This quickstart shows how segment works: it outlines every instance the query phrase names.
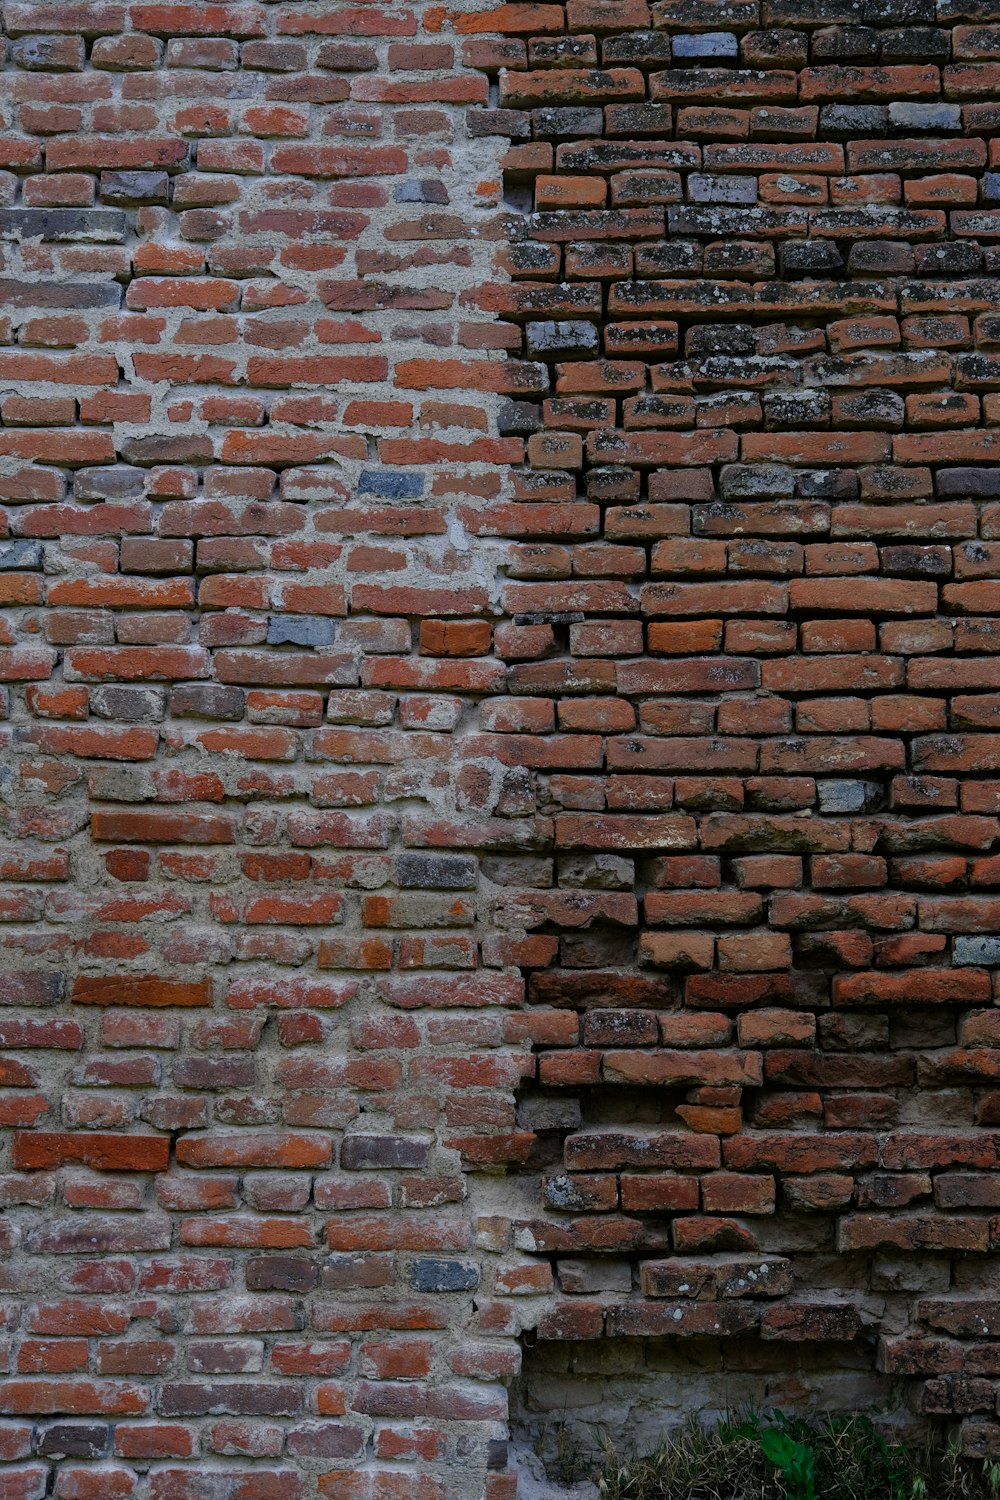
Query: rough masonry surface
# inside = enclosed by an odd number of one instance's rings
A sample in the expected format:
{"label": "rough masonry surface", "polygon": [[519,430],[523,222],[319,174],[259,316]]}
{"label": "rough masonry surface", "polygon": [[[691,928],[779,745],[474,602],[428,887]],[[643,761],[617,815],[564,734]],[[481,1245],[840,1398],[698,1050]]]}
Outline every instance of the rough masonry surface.
{"label": "rough masonry surface", "polygon": [[762,1399],[855,1406],[893,1396],[906,1422],[957,1426],[966,1453],[999,1456],[1000,1010],[1000,6],[996,0],[581,0],[539,4],[141,3],[4,3],[0,152],[0,920],[0,1498],[13,1500],[516,1500],[508,1399],[528,1350],[519,1417],[544,1447],[546,1410],[575,1393],[639,1432],[659,1370],[700,1411],[742,1380]]}

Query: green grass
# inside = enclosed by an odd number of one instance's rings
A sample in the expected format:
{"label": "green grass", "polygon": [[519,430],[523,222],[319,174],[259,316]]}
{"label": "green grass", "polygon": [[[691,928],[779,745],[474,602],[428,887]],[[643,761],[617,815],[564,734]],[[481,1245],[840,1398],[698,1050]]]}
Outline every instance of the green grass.
{"label": "green grass", "polygon": [[595,1476],[603,1500],[1000,1500],[1000,1462],[963,1458],[955,1448],[915,1451],[886,1440],[870,1419],[864,1415],[830,1416],[812,1421],[771,1413],[766,1418],[751,1412],[708,1429],[693,1422],[674,1434],[646,1457],[623,1461],[607,1450],[602,1471]]}

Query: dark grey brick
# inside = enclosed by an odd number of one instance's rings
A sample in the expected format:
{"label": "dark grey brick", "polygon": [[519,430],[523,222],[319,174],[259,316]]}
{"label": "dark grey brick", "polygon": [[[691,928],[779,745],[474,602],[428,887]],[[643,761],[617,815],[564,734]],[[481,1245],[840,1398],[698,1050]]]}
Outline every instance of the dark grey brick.
{"label": "dark grey brick", "polygon": [[858,392],[844,392],[840,398],[840,418],[862,427],[870,427],[896,430],[903,428],[905,417],[904,398],[897,392],[884,389],[871,389]]}
{"label": "dark grey brick", "polygon": [[398,866],[398,884],[404,888],[421,889],[431,888],[444,889],[474,889],[477,882],[477,861],[473,856],[427,854],[413,852],[400,855]]}
{"label": "dark grey brick", "polygon": [[915,268],[914,248],[906,241],[874,240],[857,241],[851,246],[848,257],[848,270],[851,275],[881,276],[909,275]]}
{"label": "dark grey brick", "polygon": [[[936,8],[934,0],[863,0],[862,12],[863,20],[868,24],[881,26],[892,25],[920,25],[931,24],[937,19],[944,21],[948,19],[948,12],[951,8],[950,0],[940,0]],[[991,16],[995,16],[995,10],[991,9]]]}
{"label": "dark grey brick", "polygon": [[361,1428],[338,1422],[317,1422],[313,1421],[292,1429],[287,1435],[287,1451],[295,1457],[328,1459],[353,1457],[358,1455],[363,1445],[363,1434]]}
{"label": "dark grey brick", "polygon": [[599,108],[570,107],[547,107],[533,111],[531,117],[533,134],[536,138],[561,137],[600,136],[603,132],[603,114]]}
{"label": "dark grey brick", "polygon": [[131,722],[157,722],[163,719],[166,710],[167,694],[165,689],[157,687],[123,686],[117,685],[96,685],[90,688],[89,701],[91,710],[101,718]]}
{"label": "dark grey brick", "polygon": [[895,63],[908,61],[946,63],[950,59],[951,49],[949,33],[945,30],[933,27],[912,26],[879,34],[882,63]]}
{"label": "dark grey brick", "polygon": [[410,1283],[416,1290],[424,1292],[448,1292],[474,1290],[479,1285],[480,1275],[478,1267],[457,1261],[435,1258],[424,1258],[416,1261],[411,1265],[409,1275]]}
{"label": "dark grey brick", "polygon": [[804,425],[809,426],[826,425],[830,416],[831,400],[829,392],[820,388],[810,387],[794,390],[764,391],[763,402],[766,423],[772,427],[797,429]]}
{"label": "dark grey brick", "polygon": [[44,1006],[62,999],[66,991],[66,976],[63,972],[37,969],[33,971],[0,972],[0,1004],[11,1005]]}
{"label": "dark grey brick", "polygon": [[251,1416],[263,1415],[276,1416],[296,1414],[302,1408],[303,1392],[302,1384],[259,1380],[249,1382],[233,1381],[204,1382],[200,1381],[172,1382],[163,1385],[160,1396],[160,1413],[166,1416],[188,1415],[195,1416],[220,1413]]}
{"label": "dark grey brick", "polygon": [[961,936],[954,939],[954,961],[956,965],[1000,965],[1000,937],[988,936]]}
{"label": "dark grey brick", "polygon": [[747,176],[691,173],[687,181],[687,195],[691,202],[702,204],[754,204],[757,199],[757,184],[755,178]]}
{"label": "dark grey brick", "polygon": [[602,59],[605,66],[633,66],[669,64],[673,55],[669,35],[663,32],[645,30],[610,36],[603,41]]}
{"label": "dark grey brick", "polygon": [[16,66],[27,71],[82,71],[86,61],[86,48],[83,38],[64,35],[41,35],[34,34],[21,37],[11,46],[11,57]]}
{"label": "dark grey brick", "polygon": [[527,352],[531,358],[564,358],[570,355],[584,355],[595,358],[600,351],[600,338],[598,330],[594,324],[580,320],[550,321],[528,323],[526,331]]}
{"label": "dark grey brick", "polygon": [[341,1146],[340,1163],[345,1170],[359,1170],[369,1168],[421,1168],[426,1165],[430,1150],[428,1143],[403,1136],[383,1135],[357,1135],[345,1135]]}
{"label": "dark grey brick", "polygon": [[860,486],[857,474],[850,470],[826,469],[828,470],[797,470],[795,478],[795,492],[797,496],[826,500],[854,498],[859,492]]}
{"label": "dark grey brick", "polygon": [[782,275],[813,273],[826,275],[838,273],[843,267],[843,259],[835,243],[827,240],[805,240],[797,242],[789,242],[780,246],[779,253]]}
{"label": "dark grey brick", "polygon": [[880,44],[878,30],[866,27],[832,27],[814,33],[812,41],[812,59],[817,63],[848,61],[853,62],[870,62],[878,57]]}
{"label": "dark grey brick", "polygon": [[39,239],[45,242],[85,241],[123,243],[128,229],[126,213],[116,209],[92,208],[79,209],[61,208],[6,208],[0,210],[0,239],[22,240]]}
{"label": "dark grey brick", "polygon": [[100,182],[101,197],[105,202],[114,204],[148,202],[165,204],[169,199],[169,175],[162,171],[122,171],[102,172]]}
{"label": "dark grey brick", "polygon": [[962,131],[962,117],[961,106],[944,102],[930,103],[893,102],[888,107],[891,130],[907,133],[914,131],[936,133],[945,133]]}
{"label": "dark grey brick", "polygon": [[[370,71],[379,66],[378,52],[368,43],[337,40],[324,42],[320,45],[317,55],[317,67],[330,68],[340,71]],[[273,42],[264,43],[244,44],[243,57],[245,65],[250,47],[275,47]],[[304,69],[307,65],[304,61],[295,66]],[[256,60],[252,65],[257,66]],[[274,66],[272,61],[269,66]]]}
{"label": "dark grey brick", "polygon": [[130,463],[142,465],[173,464],[206,464],[211,462],[214,455],[211,437],[203,434],[172,436],[161,434],[152,434],[144,436],[127,437],[121,441],[120,450],[123,458]]}
{"label": "dark grey brick", "polygon": [[111,1430],[107,1424],[98,1422],[76,1423],[67,1421],[55,1423],[40,1430],[36,1437],[35,1451],[38,1455],[55,1459],[67,1458],[96,1459],[102,1458],[108,1452]]}
{"label": "dark grey brick", "polygon": [[939,496],[951,496],[989,498],[1000,496],[1000,469],[992,468],[954,468],[938,470],[936,477],[936,488]]}
{"label": "dark grey brick", "polygon": [[359,478],[358,493],[373,495],[388,499],[403,499],[418,498],[423,494],[424,484],[424,477],[422,473],[416,472],[380,470],[363,470]]}
{"label": "dark grey brick", "polygon": [[443,182],[432,179],[409,180],[397,185],[394,190],[394,200],[398,202],[408,202],[446,204],[450,201],[446,186]]}
{"label": "dark grey brick", "polygon": [[951,572],[952,562],[950,549],[945,546],[902,544],[886,546],[880,549],[881,564],[883,571],[907,576],[948,578]]}
{"label": "dark grey brick", "polygon": [[122,463],[108,466],[78,469],[74,477],[74,495],[79,500],[120,500],[140,498],[144,493],[147,477],[142,470]]}
{"label": "dark grey brick", "polygon": [[504,1439],[490,1439],[487,1445],[487,1468],[492,1471],[505,1469],[508,1461],[508,1442]]}
{"label": "dark grey brick", "polygon": [[590,1194],[569,1175],[561,1173],[546,1180],[544,1187],[544,1200],[547,1207],[555,1211],[566,1212],[584,1212],[593,1207],[593,1200]]}
{"label": "dark grey brick", "polygon": [[466,122],[469,135],[474,137],[493,136],[501,136],[513,139],[525,139],[531,135],[531,118],[527,113],[510,109],[486,109],[474,108],[467,111]]}
{"label": "dark grey brick", "polygon": [[507,397],[501,397],[497,416],[499,435],[529,435],[542,429],[541,406],[537,403],[515,401]]}
{"label": "dark grey brick", "polygon": [[673,35],[672,43],[673,57],[691,60],[714,59],[736,59],[739,51],[738,37],[733,33],[721,31]]}
{"label": "dark grey brick", "polygon": [[0,277],[0,300],[7,309],[32,309],[36,308],[81,310],[100,307],[119,307],[121,302],[121,287],[115,281],[93,282],[73,282],[57,281],[35,282]]}
{"label": "dark grey brick", "polygon": [[888,109],[883,106],[866,104],[862,105],[830,104],[822,107],[820,119],[820,138],[826,135],[837,136],[859,137],[880,136],[887,131],[889,122]]}
{"label": "dark grey brick", "polygon": [[310,1290],[317,1284],[319,1277],[319,1266],[302,1256],[275,1255],[253,1258],[246,1265],[246,1286],[249,1291],[283,1290],[293,1292],[304,1292]]}
{"label": "dark grey brick", "polygon": [[38,541],[20,540],[2,540],[0,544],[0,569],[27,569],[41,567],[43,556],[42,544]]}
{"label": "dark grey brick", "polygon": [[333,643],[336,629],[334,621],[324,616],[272,615],[268,618],[267,641],[269,645],[287,644],[322,647]]}
{"label": "dark grey brick", "polygon": [[794,473],[788,466],[766,463],[752,465],[738,464],[724,465],[720,472],[719,481],[720,495],[726,500],[768,497],[773,498],[790,498],[794,492]]}
{"label": "dark grey brick", "polygon": [[971,242],[956,242],[950,243],[932,242],[913,246],[915,270],[919,276],[928,275],[933,277],[950,276],[974,276],[983,269],[983,252],[980,246]]}
{"label": "dark grey brick", "polygon": [[858,779],[839,779],[835,780],[821,780],[817,782],[820,812],[842,814],[865,812],[877,807],[882,799],[882,788],[878,782]]}
{"label": "dark grey brick", "polygon": [[208,683],[185,683],[173,688],[170,698],[170,713],[176,717],[191,717],[229,721],[239,720],[243,717],[245,701],[245,691],[239,687]]}
{"label": "dark grey brick", "polygon": [[765,0],[761,18],[764,25],[770,27],[780,27],[790,25],[807,26],[824,25],[848,25],[860,23],[864,19],[863,0]]}

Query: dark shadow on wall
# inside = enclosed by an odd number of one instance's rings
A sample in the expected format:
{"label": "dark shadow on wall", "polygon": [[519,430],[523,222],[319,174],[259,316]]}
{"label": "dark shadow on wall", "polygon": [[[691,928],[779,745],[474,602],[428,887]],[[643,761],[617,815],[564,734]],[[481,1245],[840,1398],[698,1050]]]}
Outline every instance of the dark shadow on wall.
{"label": "dark shadow on wall", "polygon": [[872,1345],[838,1346],[820,1343],[794,1350],[751,1339],[723,1343],[709,1339],[606,1339],[587,1342],[527,1342],[520,1376],[511,1393],[511,1447],[528,1471],[543,1472],[553,1483],[569,1487],[595,1478],[611,1453],[622,1460],[651,1453],[664,1438],[694,1419],[708,1425],[752,1408],[809,1414],[879,1412],[900,1436],[913,1434],[915,1426],[899,1381],[872,1371]]}
{"label": "dark shadow on wall", "polygon": [[[507,205],[524,212],[506,254],[523,363],[501,427],[525,438],[495,651],[510,667],[496,754],[531,778],[531,812],[551,821],[551,838],[494,866],[498,927],[511,931],[528,989],[522,1022],[536,1071],[519,1091],[513,1246],[542,1267],[519,1312],[525,1341],[514,1428],[553,1465],[587,1444],[597,1411],[631,1444],[685,1414],[719,1411],[746,1392],[792,1409],[898,1407],[907,1423],[960,1423],[967,1453],[999,1452],[995,1300],[1000,1106],[995,1003],[1000,879],[996,742],[985,737],[997,602],[973,581],[998,567],[983,383],[984,284],[1000,270],[992,220],[922,196],[933,162],[963,163],[971,196],[994,144],[995,105],[956,102],[948,67],[915,52],[917,18],[942,60],[967,45],[964,7],[911,0],[725,7],[729,33],[711,29],[719,7],[676,0],[602,8],[570,0],[566,34],[534,39],[499,82],[513,142],[505,160]],[[847,23],[864,19],[868,66]]]}

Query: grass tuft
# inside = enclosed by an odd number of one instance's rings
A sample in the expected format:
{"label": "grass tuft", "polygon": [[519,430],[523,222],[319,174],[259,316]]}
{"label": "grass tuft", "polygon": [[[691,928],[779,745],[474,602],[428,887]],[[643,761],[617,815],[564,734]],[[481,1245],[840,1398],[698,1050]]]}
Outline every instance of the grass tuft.
{"label": "grass tuft", "polygon": [[886,1440],[870,1418],[861,1414],[832,1415],[813,1421],[773,1412],[766,1416],[751,1411],[708,1429],[692,1420],[647,1456],[624,1460],[606,1447],[603,1466],[596,1478],[602,1500],[1000,1500],[1000,1462],[963,1457],[956,1448],[912,1450]]}

